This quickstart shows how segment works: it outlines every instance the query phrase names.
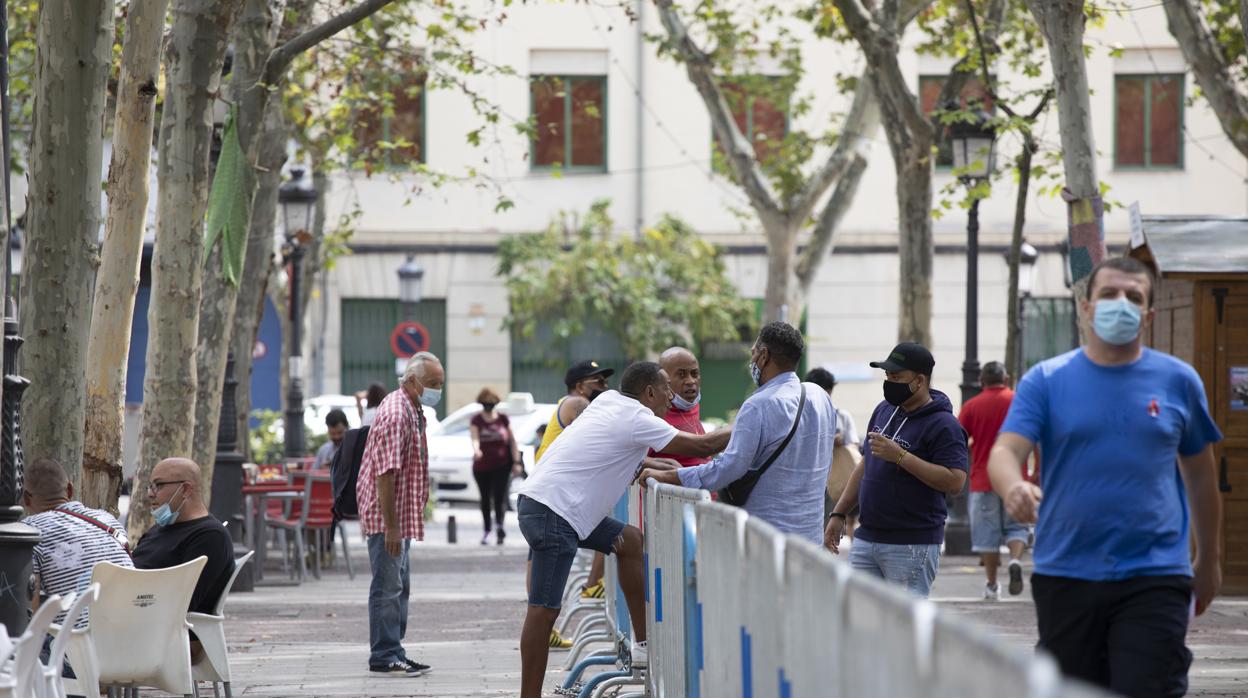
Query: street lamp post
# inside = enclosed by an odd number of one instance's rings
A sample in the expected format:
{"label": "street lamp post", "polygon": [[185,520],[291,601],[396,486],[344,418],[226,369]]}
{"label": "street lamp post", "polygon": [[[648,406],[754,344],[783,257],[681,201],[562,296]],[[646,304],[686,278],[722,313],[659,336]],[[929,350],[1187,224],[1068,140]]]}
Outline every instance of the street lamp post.
{"label": "street lamp post", "polygon": [[304,243],[310,240],[318,193],[310,183],[305,181],[303,168],[293,168],[290,179],[279,187],[278,199],[281,207],[285,232],[284,261],[290,268],[288,285],[290,334],[288,344],[288,379],[287,408],[285,414],[285,458],[301,458],[306,454],[302,382],[301,315],[301,272]]}
{"label": "street lamp post", "polygon": [[397,273],[399,280],[399,298],[405,320],[413,320],[416,308],[422,299],[424,270],[422,266],[415,262],[413,255],[408,255],[405,262],[398,268]]}
{"label": "street lamp post", "polygon": [[8,85],[8,10],[0,7],[0,154],[3,177],[3,217],[0,221],[5,230],[4,271],[0,279],[3,283],[4,322],[3,355],[3,395],[0,416],[0,622],[14,638],[25,630],[28,618],[33,549],[40,539],[37,529],[22,523],[23,461],[20,434],[20,405],[23,392],[29,384],[28,380],[15,374],[16,353],[23,341],[18,334],[18,318],[16,301],[10,292],[10,278],[13,272],[13,244],[14,232],[12,223],[9,160],[10,150],[10,103]]}
{"label": "street lamp post", "polygon": [[[959,122],[951,126],[949,138],[953,153],[954,170],[964,185],[971,191],[988,180],[993,170],[995,155],[995,134],[987,113],[977,111],[970,120]],[[972,191],[972,200],[968,215],[965,340],[965,354],[962,366],[961,400],[963,405],[981,391],[979,379],[980,367],[977,355],[978,337],[978,317],[979,195]],[[967,496],[965,487],[961,493],[949,497],[949,517],[946,532],[946,551],[952,554],[971,554],[971,542]]]}

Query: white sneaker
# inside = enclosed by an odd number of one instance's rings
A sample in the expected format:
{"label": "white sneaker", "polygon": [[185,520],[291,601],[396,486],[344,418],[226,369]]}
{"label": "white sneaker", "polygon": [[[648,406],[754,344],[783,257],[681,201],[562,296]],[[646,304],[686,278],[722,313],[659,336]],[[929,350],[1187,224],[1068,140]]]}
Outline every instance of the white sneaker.
{"label": "white sneaker", "polygon": [[989,601],[1000,601],[1000,589],[998,584],[987,584],[986,582],[983,594],[983,599]]}
{"label": "white sneaker", "polygon": [[633,643],[630,649],[631,666],[635,669],[639,668],[644,670],[648,665],[648,642],[641,642],[639,643]]}

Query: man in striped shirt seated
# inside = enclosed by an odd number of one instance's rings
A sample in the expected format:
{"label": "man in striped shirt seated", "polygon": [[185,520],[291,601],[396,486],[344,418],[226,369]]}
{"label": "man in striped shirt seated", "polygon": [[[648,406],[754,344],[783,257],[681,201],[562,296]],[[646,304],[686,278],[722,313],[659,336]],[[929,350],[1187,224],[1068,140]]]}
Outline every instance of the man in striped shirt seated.
{"label": "man in striped shirt seated", "polygon": [[[60,463],[50,458],[37,458],[24,468],[23,505],[29,515],[23,522],[39,530],[40,538],[33,555],[33,570],[37,592],[32,601],[33,611],[44,600],[55,594],[64,595],[84,590],[89,583],[92,569],[97,562],[106,561],[125,567],[134,567],[125,545],[126,532],[116,518],[104,511],[90,508],[75,500],[73,487]],[[77,620],[77,627],[85,626],[85,616]],[[63,622],[63,617],[59,615],[56,622]]]}

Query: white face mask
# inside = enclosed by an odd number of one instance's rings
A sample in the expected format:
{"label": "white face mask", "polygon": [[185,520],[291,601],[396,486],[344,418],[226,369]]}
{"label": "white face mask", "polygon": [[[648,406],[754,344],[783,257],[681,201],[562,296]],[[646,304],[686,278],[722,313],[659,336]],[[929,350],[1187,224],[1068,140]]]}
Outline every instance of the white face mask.
{"label": "white face mask", "polygon": [[691,401],[685,399],[678,394],[673,396],[672,401],[672,406],[681,411],[687,411],[691,410],[700,403],[701,396],[700,391],[697,396]]}

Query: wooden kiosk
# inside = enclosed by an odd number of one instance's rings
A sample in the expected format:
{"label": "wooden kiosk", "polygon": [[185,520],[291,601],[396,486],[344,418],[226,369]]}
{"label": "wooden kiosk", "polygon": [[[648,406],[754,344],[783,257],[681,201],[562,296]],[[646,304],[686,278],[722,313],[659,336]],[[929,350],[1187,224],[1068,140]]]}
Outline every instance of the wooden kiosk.
{"label": "wooden kiosk", "polygon": [[1152,266],[1159,279],[1154,301],[1158,312],[1146,341],[1149,346],[1175,355],[1195,367],[1204,381],[1212,413],[1225,439],[1214,448],[1224,508],[1222,530],[1224,570],[1224,593],[1248,594],[1248,218],[1172,216],[1142,216],[1133,234],[1130,255]]}

